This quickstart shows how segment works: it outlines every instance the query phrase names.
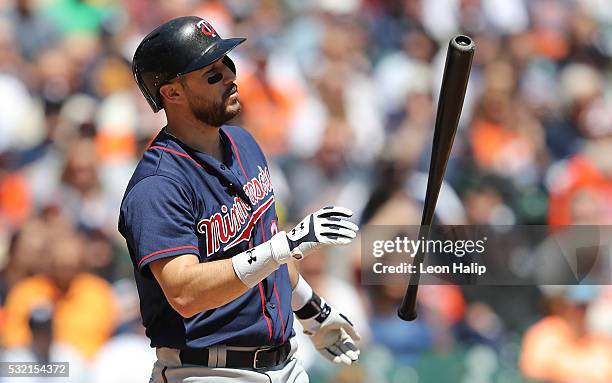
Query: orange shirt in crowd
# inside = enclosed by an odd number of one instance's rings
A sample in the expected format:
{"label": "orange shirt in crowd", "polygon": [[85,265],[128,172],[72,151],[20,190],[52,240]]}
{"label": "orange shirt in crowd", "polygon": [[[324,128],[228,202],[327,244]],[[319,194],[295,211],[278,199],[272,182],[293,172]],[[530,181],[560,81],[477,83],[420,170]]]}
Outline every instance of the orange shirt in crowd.
{"label": "orange shirt in crowd", "polygon": [[524,337],[519,363],[522,373],[528,378],[559,383],[571,382],[592,383],[612,383],[612,338],[604,336],[587,335],[582,337],[577,337],[568,323],[563,318],[551,316],[541,320],[528,330]]}
{"label": "orange shirt in crowd", "polygon": [[20,173],[9,173],[0,178],[0,216],[5,220],[13,227],[19,227],[29,216],[32,210],[32,204],[29,187],[25,178]]}
{"label": "orange shirt in crowd", "polygon": [[5,324],[2,335],[2,344],[7,347],[23,347],[29,345],[32,340],[32,335],[28,326],[29,315],[32,309],[39,305],[49,302],[54,304],[53,328],[54,340],[61,343],[69,344],[82,353],[85,358],[91,359],[99,348],[108,340],[114,330],[117,319],[117,303],[110,284],[101,278],[90,274],[82,273],[73,280],[66,294],[63,295],[50,279],[42,276],[36,276],[28,278],[16,284],[8,294],[5,307]]}
{"label": "orange shirt in crowd", "polygon": [[5,325],[5,311],[3,306],[0,306],[0,333],[1,335],[4,331]]}
{"label": "orange shirt in crowd", "polygon": [[419,288],[419,303],[434,310],[440,318],[444,320],[448,323],[457,323],[464,318],[466,310],[466,303],[460,288],[455,285],[425,285]]}
{"label": "orange shirt in crowd", "polygon": [[504,167],[511,166],[510,161],[520,161],[533,156],[532,144],[527,137],[516,131],[508,129],[501,125],[485,120],[479,120],[473,123],[471,131],[471,141],[474,157],[479,166],[484,169],[494,169]]}
{"label": "orange shirt in crowd", "polygon": [[548,221],[549,225],[566,225],[574,223],[572,216],[572,204],[577,193],[584,191],[590,192],[597,201],[599,218],[599,222],[592,223],[607,223],[612,222],[612,179],[608,178],[585,156],[581,155],[577,155],[570,159],[560,175],[556,179],[550,191],[550,199]]}
{"label": "orange shirt in crowd", "polygon": [[291,120],[298,104],[303,101],[304,95],[300,87],[287,81],[282,88],[269,84],[265,84],[253,73],[248,73],[241,76],[238,81],[241,101],[243,108],[242,117],[244,121],[244,126],[251,132],[267,155],[281,154],[287,150],[287,136]]}

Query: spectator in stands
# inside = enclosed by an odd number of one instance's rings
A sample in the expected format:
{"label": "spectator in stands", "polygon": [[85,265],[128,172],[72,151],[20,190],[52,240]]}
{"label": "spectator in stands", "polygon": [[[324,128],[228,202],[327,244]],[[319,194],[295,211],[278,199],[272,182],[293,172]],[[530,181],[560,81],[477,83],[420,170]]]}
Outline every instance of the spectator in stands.
{"label": "spectator in stands", "polygon": [[54,341],[72,346],[86,359],[91,359],[99,348],[109,339],[116,325],[117,305],[110,285],[102,279],[86,272],[83,268],[83,259],[86,255],[82,236],[68,227],[55,227],[53,236],[49,237],[45,243],[45,250],[41,256],[50,260],[45,272],[19,281],[10,291],[6,300],[6,324],[2,337],[2,344],[6,347],[23,347],[32,344],[32,334],[28,326],[28,318],[32,309],[42,302],[51,302],[53,309],[53,333]]}

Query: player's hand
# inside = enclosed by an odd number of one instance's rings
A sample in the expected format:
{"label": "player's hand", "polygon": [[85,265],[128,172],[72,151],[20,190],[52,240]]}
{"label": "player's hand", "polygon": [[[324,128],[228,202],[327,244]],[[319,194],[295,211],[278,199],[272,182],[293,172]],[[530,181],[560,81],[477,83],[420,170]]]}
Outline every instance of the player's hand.
{"label": "player's hand", "polygon": [[356,236],[359,227],[345,218],[350,218],[353,214],[352,210],[342,207],[328,206],[306,217],[294,228],[286,233],[292,257],[298,260],[302,259],[307,251],[315,247],[323,244],[330,245],[342,245],[349,244]]}
{"label": "player's hand", "polygon": [[300,319],[300,322],[304,328],[304,333],[309,336],[315,348],[326,358],[334,363],[343,363],[350,365],[358,360],[360,351],[354,343],[361,338],[355,330],[351,321],[344,315],[321,299],[321,311],[316,317],[308,319]]}

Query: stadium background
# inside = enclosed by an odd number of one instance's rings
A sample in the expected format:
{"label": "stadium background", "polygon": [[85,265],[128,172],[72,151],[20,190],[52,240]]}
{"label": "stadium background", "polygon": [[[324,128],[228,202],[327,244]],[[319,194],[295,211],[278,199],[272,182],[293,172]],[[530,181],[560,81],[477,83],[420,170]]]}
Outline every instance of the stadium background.
{"label": "stadium background", "polygon": [[[162,22],[184,14],[208,18],[223,37],[244,36],[249,40],[233,53],[244,111],[236,123],[250,130],[263,146],[271,166],[282,224],[288,225],[314,209],[332,203],[353,208],[362,224],[419,224],[435,108],[448,38],[460,31],[474,37],[478,46],[460,126],[437,212],[438,222],[452,224],[612,224],[612,8],[607,0],[292,0],[208,1],[0,0],[0,359],[4,361],[53,360],[71,362],[71,382],[143,382],[148,378],[153,357],[139,320],[138,303],[125,244],[116,229],[118,208],[125,185],[146,144],[165,123],[163,113],[153,114],[132,79],[129,63],[140,38]],[[612,290],[609,286],[493,288],[426,286],[420,290],[421,316],[410,326],[396,318],[395,310],[403,293],[404,286],[363,286],[358,282],[359,248],[342,248],[308,257],[300,268],[316,290],[355,320],[363,336],[361,362],[352,367],[336,367],[322,360],[305,343],[300,352],[314,382],[593,382],[612,382]]]}

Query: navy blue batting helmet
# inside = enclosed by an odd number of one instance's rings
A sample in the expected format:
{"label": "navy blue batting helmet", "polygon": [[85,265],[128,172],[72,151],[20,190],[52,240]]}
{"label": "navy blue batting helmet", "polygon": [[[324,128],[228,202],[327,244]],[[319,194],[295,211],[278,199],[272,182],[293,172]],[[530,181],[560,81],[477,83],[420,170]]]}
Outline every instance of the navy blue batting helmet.
{"label": "navy blue batting helmet", "polygon": [[161,86],[180,76],[209,65],[220,59],[224,59],[224,63],[236,73],[235,64],[225,55],[247,39],[239,38],[222,39],[211,25],[204,19],[193,16],[187,16],[174,19],[162,24],[146,36],[139,45],[135,52],[132,64],[132,71],[138,86],[154,112],[158,112],[163,107],[159,91]]}

